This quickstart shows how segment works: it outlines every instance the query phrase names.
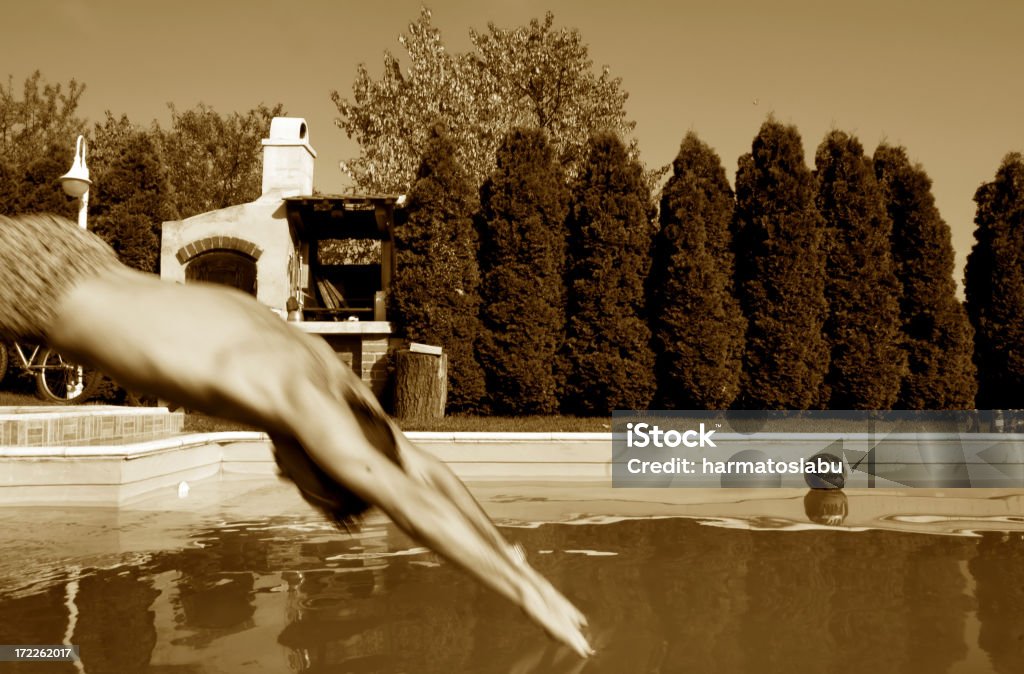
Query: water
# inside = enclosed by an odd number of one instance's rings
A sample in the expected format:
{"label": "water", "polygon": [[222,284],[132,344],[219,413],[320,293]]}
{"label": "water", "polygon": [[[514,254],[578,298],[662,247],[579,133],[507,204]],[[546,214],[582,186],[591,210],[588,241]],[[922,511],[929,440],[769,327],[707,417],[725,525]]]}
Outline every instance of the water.
{"label": "water", "polygon": [[[0,518],[0,642],[31,644],[74,643],[81,646],[83,671],[175,673],[262,672],[456,673],[461,672],[639,672],[872,672],[1024,672],[1024,530],[1016,511],[1019,495],[943,502],[947,516],[922,507],[872,517],[875,529],[856,519],[880,496],[771,496],[767,506],[751,507],[749,496],[711,504],[617,503],[623,490],[587,492],[574,501],[573,489],[490,489],[483,494],[487,507],[509,525],[505,534],[523,545],[533,563],[588,614],[596,657],[584,662],[555,646],[511,606],[413,543],[381,518],[373,518],[359,535],[340,534],[303,509],[287,485],[250,486],[227,495],[194,484],[195,499],[172,509],[170,498],[139,510],[7,509]],[[8,664],[1,671],[76,672],[71,663]],[[584,513],[628,512],[643,507],[658,517],[618,518]],[[567,522],[530,524],[532,515],[550,519],[554,507]],[[909,496],[895,496],[895,504],[922,505]]]}

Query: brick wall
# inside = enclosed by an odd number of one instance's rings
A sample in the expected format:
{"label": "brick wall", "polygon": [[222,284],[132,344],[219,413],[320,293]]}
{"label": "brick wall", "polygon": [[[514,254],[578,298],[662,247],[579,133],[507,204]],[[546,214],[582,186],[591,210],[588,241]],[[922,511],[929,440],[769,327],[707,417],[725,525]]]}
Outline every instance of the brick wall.
{"label": "brick wall", "polygon": [[324,338],[335,351],[340,359],[358,373],[362,379],[379,398],[385,393],[388,383],[388,355],[391,348],[397,348],[398,341],[385,334],[339,335],[323,334]]}

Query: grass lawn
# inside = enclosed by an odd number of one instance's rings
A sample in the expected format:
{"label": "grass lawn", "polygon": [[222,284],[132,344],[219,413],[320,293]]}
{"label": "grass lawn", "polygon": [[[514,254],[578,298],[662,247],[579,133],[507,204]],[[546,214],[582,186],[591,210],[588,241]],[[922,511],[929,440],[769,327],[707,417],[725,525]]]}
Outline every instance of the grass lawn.
{"label": "grass lawn", "polygon": [[[451,416],[441,420],[401,423],[403,431],[469,432],[610,432],[611,418],[600,417],[588,418],[553,415],[548,416],[504,417],[470,416]],[[245,430],[256,430],[251,427],[198,413],[185,413],[184,431],[194,433]],[[20,382],[6,381],[4,390],[0,390],[0,406],[39,406],[47,404],[32,394],[31,382],[22,386]],[[86,404],[107,404],[111,402],[100,399]]]}

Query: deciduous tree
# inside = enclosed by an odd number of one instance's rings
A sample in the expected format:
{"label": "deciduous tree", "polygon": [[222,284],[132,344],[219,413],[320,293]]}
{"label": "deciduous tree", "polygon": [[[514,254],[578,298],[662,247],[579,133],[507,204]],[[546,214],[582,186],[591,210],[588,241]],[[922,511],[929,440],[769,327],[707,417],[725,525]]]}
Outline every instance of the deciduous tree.
{"label": "deciduous tree", "polygon": [[78,103],[86,87],[72,79],[66,84],[48,84],[37,70],[22,83],[19,94],[11,78],[5,86],[0,83],[0,213],[13,214],[32,212],[52,212],[74,218],[76,210],[74,201],[65,196],[56,179],[67,171],[73,160],[77,136],[85,132],[85,122],[77,115]]}
{"label": "deciduous tree", "polygon": [[9,78],[6,86],[0,85],[0,155],[8,165],[24,167],[49,154],[54,147],[65,147],[74,150],[76,137],[85,131],[85,121],[77,115],[79,102],[86,86],[73,79],[66,84],[46,82],[39,71],[35,71],[22,84],[20,98],[15,89],[13,79]]}
{"label": "deciduous tree", "polygon": [[169,216],[171,209],[166,167],[162,164],[157,130],[136,126],[124,114],[118,119],[108,112],[104,122],[95,126],[92,136],[92,170],[94,185],[90,192],[90,227],[113,247],[125,264],[144,271],[157,272],[159,265],[161,223]]}
{"label": "deciduous tree", "polygon": [[471,53],[454,53],[447,48],[426,7],[399,40],[410,64],[404,71],[398,57],[386,52],[383,73],[376,81],[364,64],[358,67],[351,101],[334,90],[331,97],[340,112],[336,124],[360,145],[361,155],[342,165],[361,188],[372,191],[404,191],[411,184],[431,127],[440,119],[453,139],[457,158],[478,185],[493,171],[497,147],[509,130],[529,125],[546,130],[568,177],[574,176],[590,134],[608,129],[626,137],[635,125],[625,115],[626,94],[606,67],[597,74],[579,31],[555,27],[552,13],[518,28],[502,29],[490,23],[485,32],[470,31]]}
{"label": "deciduous tree", "polygon": [[260,105],[244,113],[220,114],[207,105],[201,104],[191,110],[180,111],[171,104],[172,118],[170,128],[161,132],[162,153],[171,189],[171,206],[176,218],[182,218],[254,200],[260,196],[262,189],[262,139],[268,135],[271,119],[284,114],[282,104],[271,107]]}

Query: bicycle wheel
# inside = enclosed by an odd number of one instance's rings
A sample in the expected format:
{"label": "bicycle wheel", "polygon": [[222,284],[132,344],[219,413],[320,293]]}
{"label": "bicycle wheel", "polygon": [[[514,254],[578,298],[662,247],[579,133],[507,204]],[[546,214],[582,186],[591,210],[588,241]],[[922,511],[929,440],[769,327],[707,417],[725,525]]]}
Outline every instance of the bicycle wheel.
{"label": "bicycle wheel", "polygon": [[99,373],[66,360],[57,352],[47,347],[40,356],[40,366],[36,375],[37,394],[42,399],[55,404],[77,404],[85,401],[93,394],[101,379]]}

